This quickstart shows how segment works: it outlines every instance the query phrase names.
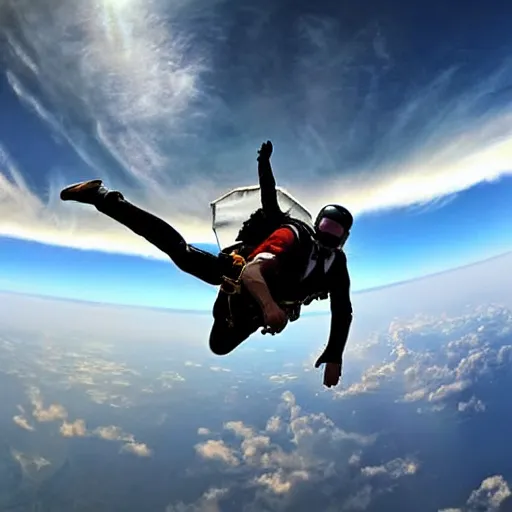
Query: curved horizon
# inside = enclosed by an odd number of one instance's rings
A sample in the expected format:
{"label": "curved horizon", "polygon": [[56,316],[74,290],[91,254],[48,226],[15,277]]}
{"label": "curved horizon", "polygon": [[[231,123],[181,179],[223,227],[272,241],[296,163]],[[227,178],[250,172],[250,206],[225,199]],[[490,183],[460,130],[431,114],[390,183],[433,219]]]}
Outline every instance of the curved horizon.
{"label": "curved horizon", "polygon": [[[512,248],[507,221],[511,214],[512,168],[512,73],[509,66],[512,40],[501,9],[486,9],[478,26],[460,8],[445,8],[441,19],[420,6],[406,5],[397,10],[378,2],[371,11],[336,4],[274,3],[267,0],[255,7],[248,2],[194,0],[167,5],[163,0],[114,2],[109,0],[73,8],[50,1],[8,0],[0,4],[0,109],[9,121],[0,126],[0,235],[4,249],[0,280],[20,289],[85,293],[88,297],[143,296],[145,304],[153,293],[163,302],[177,283],[200,294],[204,287],[162,266],[168,256],[87,205],[64,203],[59,199],[60,188],[83,179],[102,178],[109,187],[121,190],[127,199],[170,222],[192,243],[214,244],[209,203],[234,188],[257,184],[257,149],[268,138],[275,144],[271,162],[278,184],[314,214],[325,202],[341,202],[355,214],[354,230],[346,246],[356,291],[456,267]],[[79,260],[90,261],[101,278],[96,290],[86,290],[93,272],[78,266]],[[483,51],[480,43],[487,35],[491,25],[494,45]],[[418,20],[429,21],[431,32],[422,31]]]}

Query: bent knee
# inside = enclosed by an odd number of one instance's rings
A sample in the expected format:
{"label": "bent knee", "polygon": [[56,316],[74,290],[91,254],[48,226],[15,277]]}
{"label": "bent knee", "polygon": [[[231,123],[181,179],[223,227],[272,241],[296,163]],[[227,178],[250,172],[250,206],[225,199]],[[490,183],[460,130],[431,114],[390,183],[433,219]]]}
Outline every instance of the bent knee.
{"label": "bent knee", "polygon": [[249,333],[240,333],[238,330],[221,326],[216,321],[210,335],[209,342],[210,350],[215,354],[221,356],[229,354],[244,341],[249,337]]}
{"label": "bent knee", "polygon": [[210,340],[209,346],[211,351],[216,355],[220,356],[224,356],[230,353],[233,349],[234,348],[226,345],[228,344],[224,344],[217,340]]}

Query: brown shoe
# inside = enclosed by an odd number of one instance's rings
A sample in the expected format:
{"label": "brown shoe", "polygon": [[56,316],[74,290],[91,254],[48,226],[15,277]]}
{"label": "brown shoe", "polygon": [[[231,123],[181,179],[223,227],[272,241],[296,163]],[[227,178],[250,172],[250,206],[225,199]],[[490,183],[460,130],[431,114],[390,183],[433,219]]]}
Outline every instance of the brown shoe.
{"label": "brown shoe", "polygon": [[83,203],[94,204],[100,196],[106,195],[107,190],[104,186],[102,180],[97,179],[82,182],[71,185],[63,189],[60,194],[61,200],[66,201],[72,200]]}

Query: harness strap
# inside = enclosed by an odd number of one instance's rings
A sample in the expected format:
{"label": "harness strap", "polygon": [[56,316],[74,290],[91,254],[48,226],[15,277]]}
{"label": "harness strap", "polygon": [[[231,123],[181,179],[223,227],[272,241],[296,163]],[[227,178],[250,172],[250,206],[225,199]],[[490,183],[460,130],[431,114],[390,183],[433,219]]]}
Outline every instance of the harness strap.
{"label": "harness strap", "polygon": [[244,257],[243,257],[234,250],[230,255],[232,259],[232,268],[235,272],[235,278],[224,275],[222,277],[223,282],[220,287],[222,291],[228,295],[232,295],[241,293],[241,281],[240,277],[247,263]]}

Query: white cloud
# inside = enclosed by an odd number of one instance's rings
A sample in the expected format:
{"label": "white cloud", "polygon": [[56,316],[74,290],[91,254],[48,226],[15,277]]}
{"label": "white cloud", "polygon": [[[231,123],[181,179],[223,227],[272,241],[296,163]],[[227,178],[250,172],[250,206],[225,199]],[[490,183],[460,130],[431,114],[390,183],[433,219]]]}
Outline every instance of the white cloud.
{"label": "white cloud", "polygon": [[13,418],[13,422],[19,426],[19,427],[29,431],[34,431],[34,427],[30,424],[26,418],[20,415],[15,415]]}
{"label": "white cloud", "polygon": [[278,416],[273,416],[269,418],[267,422],[266,429],[269,432],[278,432],[282,427],[282,421],[280,417]]}
{"label": "white cloud", "polygon": [[486,408],[485,404],[479,399],[474,396],[472,396],[470,400],[466,402],[458,402],[458,410],[461,412],[470,411],[481,412],[485,412]]}
{"label": "white cloud", "polygon": [[271,375],[269,378],[270,381],[275,383],[282,384],[283,384],[289,381],[297,380],[299,376],[289,373],[281,373],[283,374]]}
{"label": "white cloud", "polygon": [[206,459],[214,459],[219,460],[229,465],[236,466],[240,463],[232,450],[221,440],[210,440],[196,445],[195,448],[199,455]]}
{"label": "white cloud", "polygon": [[[449,403],[461,412],[472,410],[483,413],[486,404],[474,396],[467,401],[457,400],[458,396],[471,390],[479,378],[488,375],[490,371],[506,365],[509,343],[509,333],[512,322],[512,312],[504,306],[486,306],[476,308],[458,316],[419,316],[410,320],[394,321],[389,328],[389,346],[393,347],[385,361],[372,366],[363,371],[360,381],[353,382],[345,389],[335,392],[335,397],[345,399],[364,393],[382,391],[385,386],[397,396],[396,402],[426,403],[427,409],[421,406],[418,410],[442,411]],[[433,350],[425,350],[423,341],[428,336]]]}
{"label": "white cloud", "polygon": [[134,437],[130,434],[125,433],[121,427],[113,425],[109,425],[107,426],[101,426],[94,429],[94,434],[102,439],[106,440],[115,441],[132,441]]}
{"label": "white cloud", "polygon": [[[417,460],[406,457],[383,462],[380,466],[360,468],[361,451],[375,443],[377,436],[345,431],[337,426],[332,419],[321,413],[305,413],[299,405],[293,392],[287,391],[281,394],[281,402],[277,407],[277,413],[267,420],[265,428],[261,431],[241,421],[229,421],[224,424],[224,431],[230,434],[229,441],[222,439],[211,439],[196,446],[196,450],[203,459],[216,459],[224,464],[220,470],[241,477],[233,479],[234,484],[229,492],[236,493],[239,479],[244,479],[243,493],[248,492],[248,485],[254,490],[254,501],[247,503],[246,508],[251,511],[264,509],[279,510],[291,509],[299,491],[306,491],[305,486],[311,485],[316,489],[324,489],[326,499],[338,490],[335,482],[344,481],[343,493],[345,501],[337,502],[340,507],[345,502],[345,510],[351,510],[350,504],[361,509],[368,504],[372,497],[380,492],[379,487],[386,486],[393,480],[416,474],[420,465]],[[201,465],[201,471],[207,471],[207,467]],[[218,474],[219,467],[211,470]],[[360,448],[358,452],[354,452],[354,447]],[[380,480],[375,481],[377,474]]]}
{"label": "white cloud", "polygon": [[132,434],[126,433],[120,427],[113,425],[101,426],[96,428],[91,431],[87,429],[85,421],[80,418],[71,423],[64,421],[60,428],[61,435],[65,437],[76,437],[95,436],[106,441],[121,442],[120,453],[129,453],[141,457],[148,457],[152,455],[152,450],[144,443],[137,442]]}
{"label": "white cloud", "polygon": [[[109,441],[123,442],[125,444],[121,447],[121,451],[128,452],[140,456],[149,456],[151,451],[146,444],[137,442],[132,434],[124,432],[122,428],[114,425],[100,426],[90,431],[88,430],[84,419],[77,419],[73,421],[68,421],[68,413],[65,407],[60,404],[52,404],[45,409],[40,389],[32,385],[27,392],[33,408],[32,413],[33,418],[39,422],[55,422],[59,420],[63,420],[59,428],[59,432],[62,436],[67,438],[93,436]],[[24,416],[18,415],[13,418],[13,421],[21,427],[30,430],[34,430],[34,427],[30,425]],[[24,413],[24,409],[19,405],[20,412]]]}
{"label": "white cloud", "polygon": [[241,445],[241,451],[243,458],[247,461],[253,459],[260,460],[262,454],[266,452],[269,448],[271,444],[270,437],[261,435],[255,435],[244,440]]}
{"label": "white cloud", "polygon": [[[462,508],[468,512],[497,512],[500,508],[503,502],[512,495],[508,484],[502,475],[494,475],[486,478],[482,481],[479,488],[472,491],[467,501],[466,506]],[[462,512],[461,508],[444,508],[438,512]]]}
{"label": "white cloud", "polygon": [[[59,404],[51,404],[48,408],[44,408],[40,390],[34,386],[29,389],[29,397],[34,408],[32,413],[34,418],[40,422],[51,422],[59,420],[64,420],[59,427],[59,433],[66,438],[77,437],[95,436],[103,440],[123,443],[119,451],[129,453],[146,458],[152,454],[152,450],[144,443],[137,442],[133,434],[127,433],[119,426],[113,425],[99,426],[92,430],[88,430],[84,419],[77,419],[73,422],[67,421],[68,414],[65,408]],[[12,420],[21,427],[29,430],[33,430],[24,417],[20,416],[15,416]],[[23,408],[19,408],[23,413]]]}
{"label": "white cloud", "polygon": [[464,390],[471,386],[471,381],[467,380],[458,381],[448,384],[444,384],[434,391],[429,394],[428,400],[431,402],[435,402],[445,400],[449,397],[454,394],[459,393]]}
{"label": "white cloud", "polygon": [[238,436],[244,438],[251,438],[255,433],[251,427],[247,427],[242,421],[229,421],[224,424],[224,428],[233,432]]}
{"label": "white cloud", "polygon": [[147,457],[151,456],[152,452],[145,443],[130,442],[125,444],[121,447],[121,451],[131,453],[140,457]]}
{"label": "white cloud", "polygon": [[214,372],[224,372],[228,373],[232,371],[230,369],[218,366],[210,366],[210,370]]}
{"label": "white cloud", "polygon": [[415,461],[410,459],[406,460],[399,458],[388,462],[386,464],[377,466],[369,466],[361,468],[361,473],[365,476],[372,477],[378,475],[389,475],[393,479],[401,478],[406,475],[413,475],[419,470],[419,464]]}
{"label": "white cloud", "polygon": [[309,479],[309,474],[305,471],[293,471],[286,475],[279,469],[271,473],[267,473],[255,478],[254,482],[257,484],[265,487],[275,494],[279,494],[288,493],[291,489],[293,485],[299,481],[304,481]]}
{"label": "white cloud", "polygon": [[61,404],[52,404],[47,408],[44,407],[42,397],[39,389],[35,387],[31,387],[29,390],[29,397],[33,406],[32,416],[39,422],[51,422],[67,418],[67,411]]}
{"label": "white cloud", "polygon": [[64,421],[60,427],[60,432],[62,436],[67,437],[83,437],[87,435],[87,430],[86,426],[85,421],[81,419],[78,419],[71,423]]}
{"label": "white cloud", "polygon": [[403,398],[403,401],[408,402],[412,402],[416,401],[421,400],[427,395],[427,390],[425,389],[418,389],[411,392],[405,394]]}
{"label": "white cloud", "polygon": [[511,495],[511,492],[508,484],[501,475],[494,475],[483,480],[480,486],[477,490],[472,491],[467,503],[470,509],[492,511],[498,510],[502,502]]}

